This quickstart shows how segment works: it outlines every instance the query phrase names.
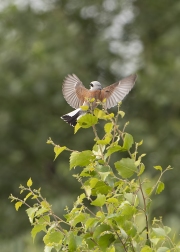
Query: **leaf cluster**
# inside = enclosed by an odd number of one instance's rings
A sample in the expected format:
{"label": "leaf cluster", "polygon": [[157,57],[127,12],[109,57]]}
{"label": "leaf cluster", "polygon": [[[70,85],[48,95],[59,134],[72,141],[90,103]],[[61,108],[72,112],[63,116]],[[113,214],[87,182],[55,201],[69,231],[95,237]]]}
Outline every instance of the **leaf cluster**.
{"label": "leaf cluster", "polygon": [[[73,205],[72,209],[66,207],[63,219],[59,217],[53,212],[52,207],[41,194],[41,190],[32,189],[32,180],[29,179],[26,187],[20,186],[21,192],[27,193],[24,199],[20,199],[11,195],[10,199],[17,202],[15,204],[16,211],[24,204],[28,209],[26,210],[30,222],[33,227],[31,233],[33,240],[39,232],[44,232],[43,240],[45,245],[45,252],[50,252],[53,248],[57,251],[105,251],[109,252],[122,251],[134,252],[173,251],[180,251],[180,243],[175,244],[175,237],[170,237],[171,228],[163,225],[162,218],[153,220],[152,223],[149,219],[149,213],[152,202],[151,197],[153,193],[160,194],[164,189],[164,184],[161,180],[162,176],[166,171],[171,169],[170,166],[163,170],[161,166],[154,167],[160,174],[157,180],[154,184],[145,177],[145,166],[142,160],[145,154],[138,155],[138,148],[143,142],[135,143],[132,135],[126,132],[127,122],[121,131],[118,121],[120,117],[124,117],[124,112],[120,111],[119,105],[117,115],[110,114],[105,110],[97,108],[93,111],[89,109],[88,113],[80,118],[75,129],[75,134],[81,128],[92,128],[95,136],[93,145],[91,150],[85,150],[80,152],[76,150],[72,150],[65,146],[56,145],[50,138],[46,143],[54,145],[55,159],[64,151],[70,152],[70,170],[81,166],[81,172],[73,175],[80,184],[83,191],[77,198]],[[97,126],[100,121],[104,121],[104,127],[103,138],[98,136]],[[116,151],[119,155],[119,159],[111,165],[111,157]],[[36,203],[31,206],[27,201],[27,198]],[[122,153],[126,153],[129,157],[124,157]]]}

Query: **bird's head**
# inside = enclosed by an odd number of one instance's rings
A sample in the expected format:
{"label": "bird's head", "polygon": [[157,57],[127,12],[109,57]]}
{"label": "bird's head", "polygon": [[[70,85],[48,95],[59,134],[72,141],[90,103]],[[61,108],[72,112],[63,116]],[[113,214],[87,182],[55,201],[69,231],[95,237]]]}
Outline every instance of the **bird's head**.
{"label": "bird's head", "polygon": [[101,83],[97,81],[92,81],[90,84],[90,90],[101,90],[102,88]]}

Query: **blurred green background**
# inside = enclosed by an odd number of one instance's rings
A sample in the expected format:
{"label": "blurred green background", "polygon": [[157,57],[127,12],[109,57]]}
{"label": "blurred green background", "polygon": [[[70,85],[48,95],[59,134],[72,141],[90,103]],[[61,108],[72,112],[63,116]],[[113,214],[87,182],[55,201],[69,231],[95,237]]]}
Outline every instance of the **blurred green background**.
{"label": "blurred green background", "polygon": [[60,115],[73,110],[63,99],[61,88],[64,77],[70,73],[75,73],[88,88],[91,80],[98,80],[105,86],[113,83],[123,77],[135,72],[139,75],[136,86],[124,101],[122,107],[126,114],[125,120],[131,122],[126,131],[132,134],[137,142],[143,139],[144,143],[140,149],[140,153],[148,153],[144,160],[148,176],[154,178],[158,177],[152,166],[161,164],[164,168],[170,164],[175,168],[165,175],[163,181],[166,185],[165,191],[159,196],[154,196],[154,203],[152,207],[152,216],[163,216],[164,223],[172,227],[174,231],[179,229],[180,219],[180,171],[180,88],[180,1],[108,0],[24,0],[20,1],[0,0],[0,7],[0,143],[0,244],[1,252],[30,252],[43,251],[40,235],[33,245],[30,235],[30,224],[23,208],[16,212],[14,206],[8,199],[10,193],[19,195],[18,184],[24,184],[31,177],[36,188],[42,187],[42,193],[53,206],[54,210],[58,215],[62,215],[65,205],[70,206],[77,195],[79,186],[68,167],[68,154],[64,153],[53,163],[54,154],[52,146],[45,144],[49,136],[58,144],[65,145],[73,149],[82,150],[91,148],[93,141],[93,135],[90,129],[86,131],[86,138],[83,129],[74,136],[73,129],[60,119]]}

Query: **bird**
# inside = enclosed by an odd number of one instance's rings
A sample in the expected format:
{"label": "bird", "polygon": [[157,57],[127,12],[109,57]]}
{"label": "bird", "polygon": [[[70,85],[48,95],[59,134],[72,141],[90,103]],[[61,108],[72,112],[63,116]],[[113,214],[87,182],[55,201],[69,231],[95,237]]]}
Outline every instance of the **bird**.
{"label": "bird", "polygon": [[91,99],[94,98],[95,100],[92,105],[93,109],[97,106],[97,101],[104,102],[104,109],[108,109],[115,106],[124,99],[124,98],[130,91],[133,87],[137,78],[137,74],[133,74],[115,83],[103,88],[99,81],[94,81],[90,82],[90,89],[86,88],[78,77],[74,74],[70,74],[65,77],[62,87],[62,92],[65,99],[70,106],[75,109],[75,110],[60,117],[62,119],[73,127],[77,124],[77,120],[83,115],[88,113],[79,107],[83,105],[88,105],[87,99]]}

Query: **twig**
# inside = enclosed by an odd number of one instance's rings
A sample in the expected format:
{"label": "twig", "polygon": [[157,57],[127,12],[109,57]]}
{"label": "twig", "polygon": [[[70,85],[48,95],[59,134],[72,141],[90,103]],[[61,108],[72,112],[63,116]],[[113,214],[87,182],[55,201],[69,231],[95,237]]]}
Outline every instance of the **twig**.
{"label": "twig", "polygon": [[149,226],[147,212],[146,202],[146,198],[144,194],[144,192],[142,186],[140,177],[138,178],[140,187],[139,186],[141,193],[142,197],[144,206],[145,222],[146,222],[146,231],[147,235],[146,236],[147,240],[149,240]]}
{"label": "twig", "polygon": [[[96,139],[99,139],[95,126],[96,125],[92,125],[93,131],[95,135]],[[103,161],[105,161],[104,158],[104,157],[102,149],[101,144],[99,144],[100,151],[101,153],[101,157]]]}

